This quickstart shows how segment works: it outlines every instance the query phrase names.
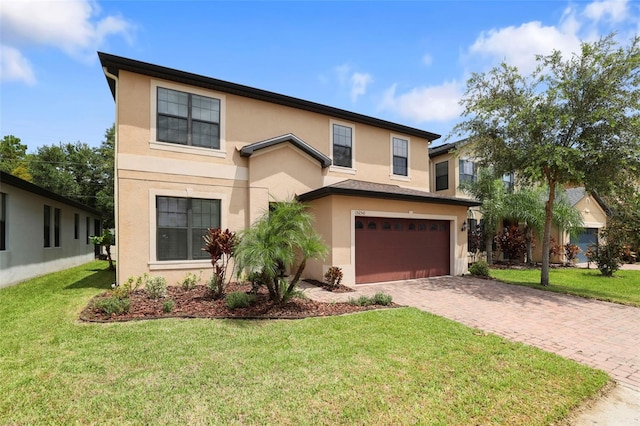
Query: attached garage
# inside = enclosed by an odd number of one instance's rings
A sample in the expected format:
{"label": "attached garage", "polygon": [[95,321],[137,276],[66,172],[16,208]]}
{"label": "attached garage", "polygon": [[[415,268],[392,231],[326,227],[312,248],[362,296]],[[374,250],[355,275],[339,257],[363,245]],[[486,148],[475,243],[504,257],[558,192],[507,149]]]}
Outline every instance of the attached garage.
{"label": "attached garage", "polygon": [[570,242],[577,245],[581,251],[577,257],[577,262],[581,263],[589,261],[587,260],[586,253],[590,245],[594,245],[598,243],[598,228],[585,228],[583,232],[579,234],[576,238],[571,237]]}
{"label": "attached garage", "polygon": [[397,218],[362,217],[356,216],[354,225],[355,229],[355,272],[356,284],[422,278],[446,275],[450,275],[450,222],[443,220],[421,220]]}
{"label": "attached garage", "polygon": [[411,188],[353,180],[346,180],[299,195],[297,199],[308,204],[310,211],[315,218],[315,227],[329,248],[329,254],[322,260],[310,260],[307,264],[308,277],[321,280],[328,269],[334,266],[341,268],[344,275],[343,284],[349,285],[463,274],[467,271],[467,229],[466,224],[468,207],[479,205],[478,201],[438,195]]}

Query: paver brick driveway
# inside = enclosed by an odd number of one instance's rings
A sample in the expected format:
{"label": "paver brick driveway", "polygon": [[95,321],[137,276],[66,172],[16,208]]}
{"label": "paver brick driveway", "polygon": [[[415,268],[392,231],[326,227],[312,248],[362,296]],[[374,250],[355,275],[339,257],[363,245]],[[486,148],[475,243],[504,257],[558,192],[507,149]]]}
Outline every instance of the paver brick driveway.
{"label": "paver brick driveway", "polygon": [[354,286],[356,292],[335,294],[315,287],[305,285],[307,295],[314,299],[324,301],[345,301],[349,298],[384,292],[393,296],[393,301],[399,304],[412,306],[512,340],[529,344],[608,372],[618,383],[640,391],[640,308],[587,299],[470,277],[447,277]]}

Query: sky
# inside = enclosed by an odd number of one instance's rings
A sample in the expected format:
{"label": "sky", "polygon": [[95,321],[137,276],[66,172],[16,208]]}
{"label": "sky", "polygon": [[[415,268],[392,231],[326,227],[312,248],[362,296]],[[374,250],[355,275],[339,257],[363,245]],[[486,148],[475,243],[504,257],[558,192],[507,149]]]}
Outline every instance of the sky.
{"label": "sky", "polygon": [[504,61],[528,75],[535,67],[535,55],[559,50],[567,57],[579,51],[581,42],[591,42],[614,31],[624,46],[640,31],[640,1],[620,0],[570,1],[389,1],[326,1],[248,2],[182,1],[2,0],[0,7],[0,136],[15,135],[34,153],[39,146],[79,141],[98,147],[115,118],[115,105],[97,56],[99,51],[258,88],[387,120],[443,135],[433,146],[443,143],[462,114],[459,103],[471,74],[485,72]]}

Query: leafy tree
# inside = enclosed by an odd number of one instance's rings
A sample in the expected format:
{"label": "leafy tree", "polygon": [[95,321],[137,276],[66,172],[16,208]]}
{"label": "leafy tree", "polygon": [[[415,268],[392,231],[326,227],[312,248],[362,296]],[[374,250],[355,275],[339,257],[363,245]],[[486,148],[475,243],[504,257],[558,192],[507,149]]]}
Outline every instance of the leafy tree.
{"label": "leafy tree", "polygon": [[[466,92],[462,100],[464,120],[455,127],[454,131],[459,134],[467,134],[475,140],[475,154],[484,165],[492,165],[498,173],[517,172],[519,180],[526,184],[545,184],[549,189],[545,204],[541,280],[542,285],[549,285],[549,248],[557,184],[583,184],[589,192],[595,190],[602,194],[612,193],[618,186],[637,179],[640,161],[640,39],[636,36],[627,47],[619,47],[613,34],[593,43],[582,43],[580,53],[566,59],[558,51],[546,56],[537,56],[538,66],[530,76],[521,76],[517,69],[504,63],[486,73],[476,73],[468,80]],[[620,174],[630,175],[630,179],[620,180]]]}
{"label": "leafy tree", "polygon": [[[259,281],[268,288],[271,300],[277,303],[285,303],[294,293],[296,285],[299,280],[309,258],[320,258],[327,254],[327,248],[323,243],[319,235],[312,226],[313,216],[306,211],[306,206],[296,201],[282,201],[273,203],[272,208],[261,217],[252,227],[245,230],[240,234],[240,242],[237,247],[234,254],[240,274],[243,271],[259,274]],[[299,261],[296,271],[289,284],[280,277],[280,267],[293,268],[296,261]]]}
{"label": "leafy tree", "polygon": [[107,255],[107,259],[109,263],[109,270],[115,270],[115,266],[114,266],[111,254],[111,246],[115,244],[115,238],[109,229],[104,229],[102,235],[98,236],[89,236],[92,244],[105,247]]}
{"label": "leafy tree", "polygon": [[30,181],[32,180],[28,170],[28,154],[26,153],[27,145],[21,143],[20,139],[12,135],[5,135],[0,142],[0,170],[4,171],[25,180]]}
{"label": "leafy tree", "polygon": [[620,242],[630,250],[640,257],[640,190],[614,196],[605,197],[605,201],[610,212],[610,215],[607,222],[607,236]]}
{"label": "leafy tree", "polygon": [[78,142],[39,147],[29,162],[29,169],[33,183],[100,211],[105,229],[114,226],[114,155],[115,127],[113,126],[105,132],[105,140],[99,148],[93,148],[85,143]]}
{"label": "leafy tree", "polygon": [[503,217],[505,193],[505,189],[503,181],[494,174],[491,168],[480,168],[476,181],[469,181],[463,182],[460,186],[461,190],[477,199],[482,203],[479,210],[482,215],[484,223],[484,227],[482,231],[487,257],[487,264],[493,264],[493,252],[492,248],[494,239],[496,235],[498,223]]}

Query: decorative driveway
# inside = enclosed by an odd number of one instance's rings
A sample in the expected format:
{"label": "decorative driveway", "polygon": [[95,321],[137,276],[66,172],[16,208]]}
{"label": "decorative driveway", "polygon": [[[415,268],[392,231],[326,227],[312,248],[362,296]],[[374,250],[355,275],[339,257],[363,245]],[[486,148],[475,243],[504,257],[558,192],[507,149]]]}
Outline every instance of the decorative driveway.
{"label": "decorative driveway", "polygon": [[587,299],[492,281],[468,277],[447,277],[434,278],[355,286],[356,292],[335,294],[304,283],[305,293],[313,299],[324,301],[345,301],[350,298],[382,292],[392,295],[395,303],[412,306],[466,325],[499,335],[513,341],[522,342],[608,372],[618,383],[640,392],[640,308]]}

